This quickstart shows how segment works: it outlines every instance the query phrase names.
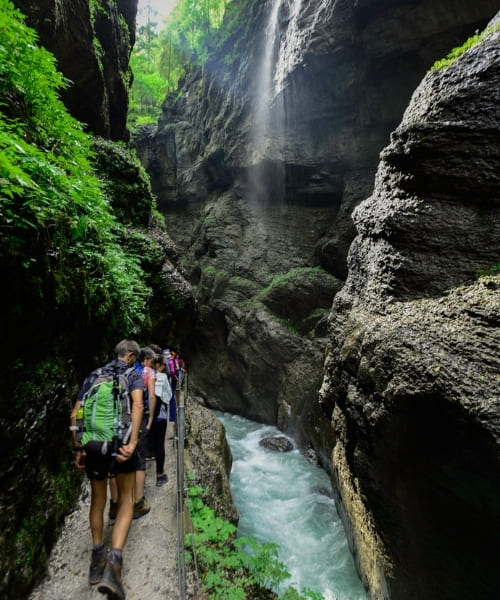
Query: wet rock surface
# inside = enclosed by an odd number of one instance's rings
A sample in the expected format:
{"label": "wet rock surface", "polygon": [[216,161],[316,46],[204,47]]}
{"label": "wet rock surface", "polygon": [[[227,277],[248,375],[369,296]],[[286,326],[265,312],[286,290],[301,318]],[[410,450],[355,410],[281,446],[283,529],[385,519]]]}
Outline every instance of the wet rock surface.
{"label": "wet rock surface", "polygon": [[62,99],[71,114],[85,125],[94,133],[113,140],[126,140],[128,136],[126,125],[128,91],[130,77],[129,60],[135,38],[135,22],[138,0],[122,0],[118,3],[106,0],[90,3],[86,0],[74,0],[70,3],[43,0],[35,2],[28,0],[15,0],[13,4],[27,16],[27,24],[38,32],[41,44],[54,54],[57,60],[58,68],[70,82],[68,88],[62,91]]}
{"label": "wet rock surface", "polygon": [[[354,217],[358,232],[350,251],[348,280],[334,302],[321,401],[325,413],[331,416],[336,438],[333,455],[335,485],[359,566],[374,598],[471,599],[498,595],[495,531],[500,520],[499,494],[500,394],[498,343],[500,328],[500,277],[497,273],[500,250],[500,200],[498,180],[500,169],[500,121],[497,107],[500,100],[500,37],[497,18],[485,38],[444,69],[430,72],[417,89],[401,123],[391,137],[391,143],[382,153],[373,195],[356,209]],[[485,81],[491,86],[485,96]]]}
{"label": "wet rock surface", "polygon": [[263,446],[269,450],[276,452],[287,452],[292,451],[294,447],[292,442],[287,438],[283,436],[272,436],[270,437],[265,437],[259,441],[259,445]]}

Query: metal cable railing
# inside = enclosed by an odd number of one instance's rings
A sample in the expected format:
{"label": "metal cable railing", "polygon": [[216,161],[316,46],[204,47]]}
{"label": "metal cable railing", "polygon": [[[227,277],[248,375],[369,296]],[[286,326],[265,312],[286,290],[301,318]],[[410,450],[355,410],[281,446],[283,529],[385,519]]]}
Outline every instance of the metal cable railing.
{"label": "metal cable railing", "polygon": [[[174,438],[176,457],[176,486],[177,540],[179,599],[186,600],[186,577],[185,554],[184,544],[185,540],[184,517],[184,494],[186,490],[185,485],[184,460],[185,422],[185,410],[188,394],[187,373],[184,373],[182,378],[178,382],[176,388],[176,434]],[[200,594],[200,582],[196,549],[194,541],[194,531],[192,525],[191,519],[188,519],[190,536],[192,547],[192,556],[194,564],[194,572],[196,593]]]}
{"label": "metal cable railing", "polygon": [[185,426],[185,405],[187,397],[187,373],[184,373],[182,377],[178,380],[176,388],[176,433],[175,437],[176,457],[176,503],[178,547],[177,551],[178,557],[178,571],[179,593],[180,600],[186,600],[186,576],[184,546],[184,452]]}

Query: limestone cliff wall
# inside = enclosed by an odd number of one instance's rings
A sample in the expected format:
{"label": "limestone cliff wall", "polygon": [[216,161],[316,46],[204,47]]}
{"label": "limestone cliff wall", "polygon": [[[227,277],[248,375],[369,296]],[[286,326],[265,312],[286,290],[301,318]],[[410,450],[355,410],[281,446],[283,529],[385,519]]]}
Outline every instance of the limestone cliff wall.
{"label": "limestone cliff wall", "polygon": [[[264,67],[262,57],[274,3],[233,0],[246,17],[202,73],[194,68],[187,76],[180,95],[167,100],[157,128],[147,130],[134,142],[148,171],[172,236],[183,252],[183,260],[196,293],[201,315],[199,328],[188,345],[196,390],[210,405],[278,425],[314,447],[328,468],[333,440],[328,423],[318,409],[317,396],[322,377],[328,315],[333,298],[347,275],[346,253],[356,233],[351,218],[352,209],[371,194],[379,154],[400,120],[412,93],[431,64],[485,24],[497,10],[496,2],[435,1],[282,1],[276,19],[278,33],[272,50],[275,65],[273,90],[262,103]],[[257,107],[270,109],[264,117],[257,118]]]}
{"label": "limestone cliff wall", "polygon": [[86,0],[14,0],[13,4],[27,16],[26,24],[35,29],[38,33],[41,44],[54,54],[59,69],[71,83],[62,94],[62,99],[72,115],[87,126],[89,131],[112,140],[128,140],[126,125],[128,92],[132,76],[129,66],[129,59],[135,39],[135,22],[138,0],[97,0],[93,2]]}
{"label": "limestone cliff wall", "polygon": [[500,593],[496,562],[500,512],[500,391],[498,343],[500,336],[500,120],[500,15],[482,40],[447,67],[427,74],[414,94],[402,120],[381,156],[373,194],[354,211],[357,235],[350,249],[348,279],[334,301],[321,401],[326,414],[331,415],[336,441],[333,452],[334,478],[361,570],[374,598],[457,599],[494,598]]}

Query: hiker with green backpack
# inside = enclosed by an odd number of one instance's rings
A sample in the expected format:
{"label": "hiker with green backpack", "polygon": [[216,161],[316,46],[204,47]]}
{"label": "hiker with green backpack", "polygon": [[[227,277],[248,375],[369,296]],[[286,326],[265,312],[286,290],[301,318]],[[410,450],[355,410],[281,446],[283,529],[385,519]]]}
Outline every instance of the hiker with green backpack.
{"label": "hiker with green backpack", "polygon": [[[140,374],[132,368],[140,352],[139,346],[134,340],[124,339],[115,348],[115,360],[94,371],[85,379],[71,414],[70,425],[76,457],[75,464],[78,470],[85,471],[91,483],[91,503],[89,517],[93,543],[92,557],[89,572],[89,585],[98,584],[98,591],[108,595],[108,600],[124,600],[125,596],[122,581],[122,553],[132,521],[135,497],[135,475],[137,468],[137,446],[143,415],[143,383]],[[118,509],[111,536],[111,548],[108,555],[103,542],[104,511],[107,499],[107,478],[115,478],[118,489]]]}

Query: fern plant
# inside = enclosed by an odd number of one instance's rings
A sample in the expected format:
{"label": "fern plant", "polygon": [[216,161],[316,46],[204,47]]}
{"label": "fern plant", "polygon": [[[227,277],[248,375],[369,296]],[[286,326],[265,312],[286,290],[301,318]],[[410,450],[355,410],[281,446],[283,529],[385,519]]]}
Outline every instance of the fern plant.
{"label": "fern plant", "polygon": [[[280,597],[275,591],[281,588],[290,575],[285,566],[278,558],[279,545],[270,542],[261,543],[250,536],[237,538],[235,525],[215,515],[214,511],[203,502],[204,489],[199,486],[191,486],[188,491],[188,504],[194,532],[187,533],[185,541],[187,562],[194,563],[194,554],[196,554],[197,562],[202,571],[202,589],[213,600],[243,600],[250,597],[256,600],[269,600]],[[288,587],[281,597],[285,600],[323,600],[323,595],[305,588],[299,593],[294,587]]]}
{"label": "fern plant", "polygon": [[138,332],[144,320],[151,291],[145,283],[140,258],[126,250],[123,241],[127,235],[117,219],[108,194],[108,186],[99,177],[94,166],[93,139],[67,111],[58,94],[69,84],[56,68],[54,56],[38,44],[37,32],[25,25],[23,16],[9,0],[0,0],[0,252],[9,257],[18,285],[29,291],[31,296],[59,307],[84,306],[90,318],[105,319],[111,329]]}

